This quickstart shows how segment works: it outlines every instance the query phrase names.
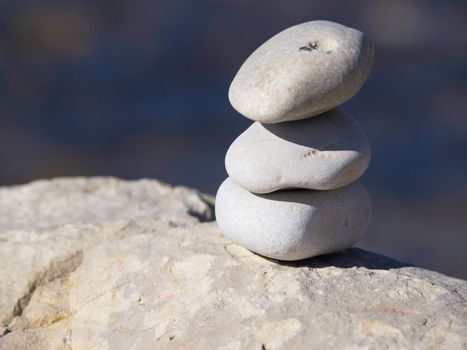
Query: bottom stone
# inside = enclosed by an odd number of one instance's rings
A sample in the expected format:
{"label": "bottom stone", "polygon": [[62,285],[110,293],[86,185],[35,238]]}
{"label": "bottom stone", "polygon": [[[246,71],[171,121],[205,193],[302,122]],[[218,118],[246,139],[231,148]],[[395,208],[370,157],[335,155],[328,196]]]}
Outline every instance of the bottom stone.
{"label": "bottom stone", "polygon": [[370,221],[371,204],[367,193],[363,185],[357,182],[336,190],[328,191],[318,191],[297,189],[280,191],[267,194],[254,194],[242,188],[228,177],[220,187],[217,193],[215,206],[217,223],[226,236],[236,243],[258,254],[278,260],[298,260],[320,255],[339,251],[350,247],[362,237]]}

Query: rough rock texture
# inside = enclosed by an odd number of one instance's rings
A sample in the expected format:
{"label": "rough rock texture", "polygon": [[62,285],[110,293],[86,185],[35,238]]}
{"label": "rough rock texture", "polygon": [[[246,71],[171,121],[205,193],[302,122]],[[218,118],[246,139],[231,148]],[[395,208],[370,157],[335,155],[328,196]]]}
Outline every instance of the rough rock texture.
{"label": "rough rock texture", "polygon": [[341,253],[291,264],[282,264],[262,258],[232,243],[221,235],[212,219],[212,208],[208,199],[194,190],[175,188],[150,180],[130,182],[102,179],[63,179],[36,182],[27,185],[0,189],[0,349],[75,349],[324,349],[328,348],[351,349],[467,349],[467,283],[434,272],[407,266],[375,254],[354,248]]}
{"label": "rough rock texture", "polygon": [[337,252],[349,248],[361,239],[369,225],[371,214],[371,203],[367,192],[363,185],[358,181],[336,190],[328,191],[298,190],[285,190],[261,195],[251,193],[234,182],[231,178],[227,178],[222,184],[217,192],[215,212],[218,225],[224,234],[234,242],[256,253],[274,259],[290,261],[308,258],[324,254]]}
{"label": "rough rock texture", "polygon": [[347,185],[356,180],[365,172],[370,161],[371,154],[369,142],[364,132],[356,120],[344,112],[335,109],[311,119],[274,124],[263,124],[255,122],[236,139],[228,149],[225,160],[226,169],[230,177],[237,183],[251,192],[258,193],[267,193],[286,188],[301,188],[321,190],[335,189]]}

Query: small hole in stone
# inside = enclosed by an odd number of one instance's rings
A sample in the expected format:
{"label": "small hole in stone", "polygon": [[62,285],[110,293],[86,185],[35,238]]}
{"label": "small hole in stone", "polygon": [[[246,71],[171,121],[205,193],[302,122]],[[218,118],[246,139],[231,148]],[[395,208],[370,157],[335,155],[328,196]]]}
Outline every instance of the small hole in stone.
{"label": "small hole in stone", "polygon": [[304,51],[308,52],[317,51],[325,54],[329,54],[333,52],[333,50],[337,47],[336,43],[328,40],[321,40],[318,45],[318,41],[309,41],[307,45],[303,46],[298,49],[300,51]]}
{"label": "small hole in stone", "polygon": [[306,51],[311,52],[313,50],[318,50],[318,46],[317,42],[310,42],[305,46],[303,46],[299,48],[299,51]]}

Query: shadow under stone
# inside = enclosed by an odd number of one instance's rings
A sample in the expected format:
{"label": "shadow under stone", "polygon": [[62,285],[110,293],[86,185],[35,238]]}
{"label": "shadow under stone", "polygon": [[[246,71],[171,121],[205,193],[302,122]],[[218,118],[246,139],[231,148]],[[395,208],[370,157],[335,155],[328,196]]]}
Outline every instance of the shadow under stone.
{"label": "shadow under stone", "polygon": [[336,109],[332,110],[312,118],[272,124],[261,124],[261,126],[276,137],[296,145],[300,145],[320,151],[360,151],[360,146],[359,138],[351,137],[353,135],[360,135],[362,131],[355,120],[351,117]]}
{"label": "shadow under stone", "polygon": [[354,247],[341,252],[295,261],[283,261],[267,258],[268,260],[273,261],[283,266],[296,267],[301,267],[318,268],[334,266],[335,267],[343,268],[364,267],[368,269],[381,269],[385,270],[406,267],[413,267],[413,265],[405,263],[386,257],[382,255]]}

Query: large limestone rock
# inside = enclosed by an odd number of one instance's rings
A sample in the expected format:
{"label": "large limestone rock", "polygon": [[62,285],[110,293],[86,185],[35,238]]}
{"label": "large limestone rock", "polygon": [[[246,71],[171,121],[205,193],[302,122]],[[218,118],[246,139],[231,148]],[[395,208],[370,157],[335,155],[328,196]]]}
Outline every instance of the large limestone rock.
{"label": "large limestone rock", "polygon": [[467,282],[447,277],[438,273],[408,266],[375,254],[354,248],[341,253],[294,263],[278,263],[255,255],[223,237],[212,218],[210,199],[193,190],[170,186],[148,180],[129,182],[106,178],[94,179],[59,179],[0,189],[0,349],[113,349],[321,349],[328,348],[351,349],[467,349]]}

